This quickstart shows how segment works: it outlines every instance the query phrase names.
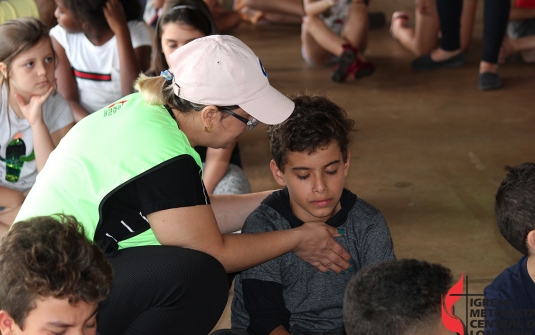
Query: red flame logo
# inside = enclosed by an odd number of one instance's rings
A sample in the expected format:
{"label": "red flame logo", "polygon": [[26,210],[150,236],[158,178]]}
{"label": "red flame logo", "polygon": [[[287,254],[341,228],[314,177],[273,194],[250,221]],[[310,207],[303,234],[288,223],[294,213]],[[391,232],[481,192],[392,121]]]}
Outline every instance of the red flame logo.
{"label": "red flame logo", "polygon": [[444,325],[447,329],[451,331],[456,332],[461,335],[464,335],[464,326],[461,320],[456,316],[454,314],[452,310],[453,305],[459,300],[463,290],[463,283],[464,271],[459,280],[448,292],[445,297],[442,297],[442,321]]}

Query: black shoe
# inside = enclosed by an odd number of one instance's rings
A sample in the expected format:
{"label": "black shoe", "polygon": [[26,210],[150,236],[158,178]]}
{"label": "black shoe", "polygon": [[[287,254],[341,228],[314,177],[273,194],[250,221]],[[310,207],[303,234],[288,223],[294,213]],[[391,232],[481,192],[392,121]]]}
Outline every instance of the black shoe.
{"label": "black shoe", "polygon": [[429,54],[420,57],[412,61],[411,65],[413,69],[420,71],[433,70],[441,68],[448,68],[459,67],[463,65],[465,61],[464,55],[462,52],[448,59],[441,61],[434,61]]}
{"label": "black shoe", "polygon": [[369,12],[368,15],[369,22],[369,26],[370,30],[376,30],[382,28],[386,23],[386,18],[384,13],[382,12]]}
{"label": "black shoe", "polygon": [[490,90],[492,90],[501,88],[502,84],[498,74],[490,72],[485,72],[480,74],[479,73],[478,84],[478,88],[483,91]]}

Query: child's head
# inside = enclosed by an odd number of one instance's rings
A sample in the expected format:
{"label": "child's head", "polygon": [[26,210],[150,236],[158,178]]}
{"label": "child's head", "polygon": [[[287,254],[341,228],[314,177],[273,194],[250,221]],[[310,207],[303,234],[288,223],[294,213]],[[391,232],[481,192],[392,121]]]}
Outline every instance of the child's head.
{"label": "child's head", "polygon": [[388,261],[362,269],[354,277],[347,286],[344,298],[343,316],[345,328],[347,335],[437,335],[456,334],[447,330],[442,323],[441,316],[442,297],[446,295],[452,283],[452,275],[450,270],[438,264],[430,264],[426,262],[412,259],[401,259]]}
{"label": "child's head", "polygon": [[[70,33],[87,32],[90,28],[101,30],[110,29],[103,10],[109,0],[55,0],[57,5],[55,13],[58,24]],[[119,0],[124,10],[127,21],[136,20],[139,16],[141,8],[138,0]]]}
{"label": "child's head", "polygon": [[524,255],[534,254],[535,250],[535,163],[525,163],[512,168],[507,165],[506,170],[508,173],[501,183],[496,194],[495,213],[499,230],[506,240],[516,249]]}
{"label": "child's head", "polygon": [[53,217],[37,217],[16,223],[4,237],[0,246],[0,321],[0,332],[5,335],[12,334],[38,334],[46,330],[51,333],[69,333],[74,329],[82,329],[88,334],[96,334],[96,311],[98,303],[107,295],[112,279],[112,269],[105,256],[97,246],[93,244],[85,237],[82,226],[71,216],[58,215]]}
{"label": "child's head", "polygon": [[157,24],[153,42],[153,55],[151,69],[158,74],[160,72],[169,68],[170,61],[169,57],[174,51],[192,40],[202,37],[213,35],[218,33],[216,26],[209,9],[203,0],[168,0],[163,7]]}
{"label": "child's head", "polygon": [[48,31],[42,22],[37,19],[27,17],[8,21],[0,26],[0,83],[6,82],[9,89],[27,98],[32,95],[39,95],[47,92],[51,85],[54,85],[55,57]]}
{"label": "child's head", "polygon": [[292,99],[295,104],[295,109],[289,118],[280,124],[268,126],[268,135],[270,142],[272,160],[270,166],[275,179],[282,186],[287,186],[294,214],[303,221],[324,221],[336,213],[339,208],[339,201],[343,190],[345,177],[348,172],[350,156],[349,147],[351,133],[354,129],[354,121],[348,118],[346,112],[341,108],[322,95],[313,96],[301,94]]}

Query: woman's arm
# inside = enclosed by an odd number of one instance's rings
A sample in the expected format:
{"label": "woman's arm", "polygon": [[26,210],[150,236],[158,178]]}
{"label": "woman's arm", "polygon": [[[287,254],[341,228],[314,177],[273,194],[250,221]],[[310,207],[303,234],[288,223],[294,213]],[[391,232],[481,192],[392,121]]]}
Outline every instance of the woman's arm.
{"label": "woman's arm", "polygon": [[121,4],[118,0],[108,0],[104,9],[104,14],[109,25],[116,37],[119,57],[121,86],[123,95],[127,95],[134,92],[133,84],[140,72],[140,67],[133,48],[132,45],[130,32],[126,20],[126,16],[123,8]]}
{"label": "woman's arm", "polygon": [[205,163],[205,166],[203,174],[203,181],[207,191],[210,195],[213,193],[217,185],[226,174],[233,150],[236,144],[235,142],[232,147],[227,149],[221,149],[207,148]]}
{"label": "woman's arm", "polygon": [[340,0],[304,0],[304,9],[305,15],[310,16],[315,16],[319,15],[324,12],[330,8]]}
{"label": "woman's arm", "polygon": [[273,192],[273,190],[258,192],[247,194],[210,195],[211,206],[221,233],[224,234],[234,232],[242,229],[244,223],[247,217],[254,209],[258,207],[263,200]]}
{"label": "woman's arm", "polygon": [[[329,269],[337,273],[349,267],[350,254],[334,240],[332,236],[339,236],[336,228],[328,226],[322,223],[306,223],[300,227],[288,230],[254,234],[221,234],[210,205],[199,205],[195,206],[176,208],[160,211],[147,215],[148,220],[155,235],[161,244],[189,248],[207,253],[218,259],[229,273],[243,270],[259,264],[288,252],[295,252],[298,257],[314,266],[320,271],[325,272]],[[235,208],[242,205],[234,203]]]}

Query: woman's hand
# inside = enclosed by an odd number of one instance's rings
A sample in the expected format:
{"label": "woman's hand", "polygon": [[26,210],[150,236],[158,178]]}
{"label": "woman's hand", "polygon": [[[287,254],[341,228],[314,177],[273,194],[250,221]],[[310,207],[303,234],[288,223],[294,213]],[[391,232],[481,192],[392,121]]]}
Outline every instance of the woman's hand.
{"label": "woman's hand", "polygon": [[330,270],[338,273],[349,268],[349,262],[351,255],[339,244],[335,241],[333,237],[341,236],[336,228],[319,222],[308,222],[293,230],[299,230],[302,236],[298,246],[294,251],[297,256],[304,261],[312,265],[322,272],[326,272]]}
{"label": "woman's hand", "polygon": [[17,94],[16,93],[15,98],[20,109],[25,118],[30,124],[32,126],[39,124],[43,122],[42,111],[42,107],[44,103],[55,89],[55,82],[45,94],[39,96],[35,95],[31,96],[31,97],[28,103],[26,103],[21,95]]}
{"label": "woman's hand", "polygon": [[125,30],[128,30],[126,15],[123,7],[119,0],[108,0],[103,10],[105,17],[110,28],[115,35],[119,34]]}

